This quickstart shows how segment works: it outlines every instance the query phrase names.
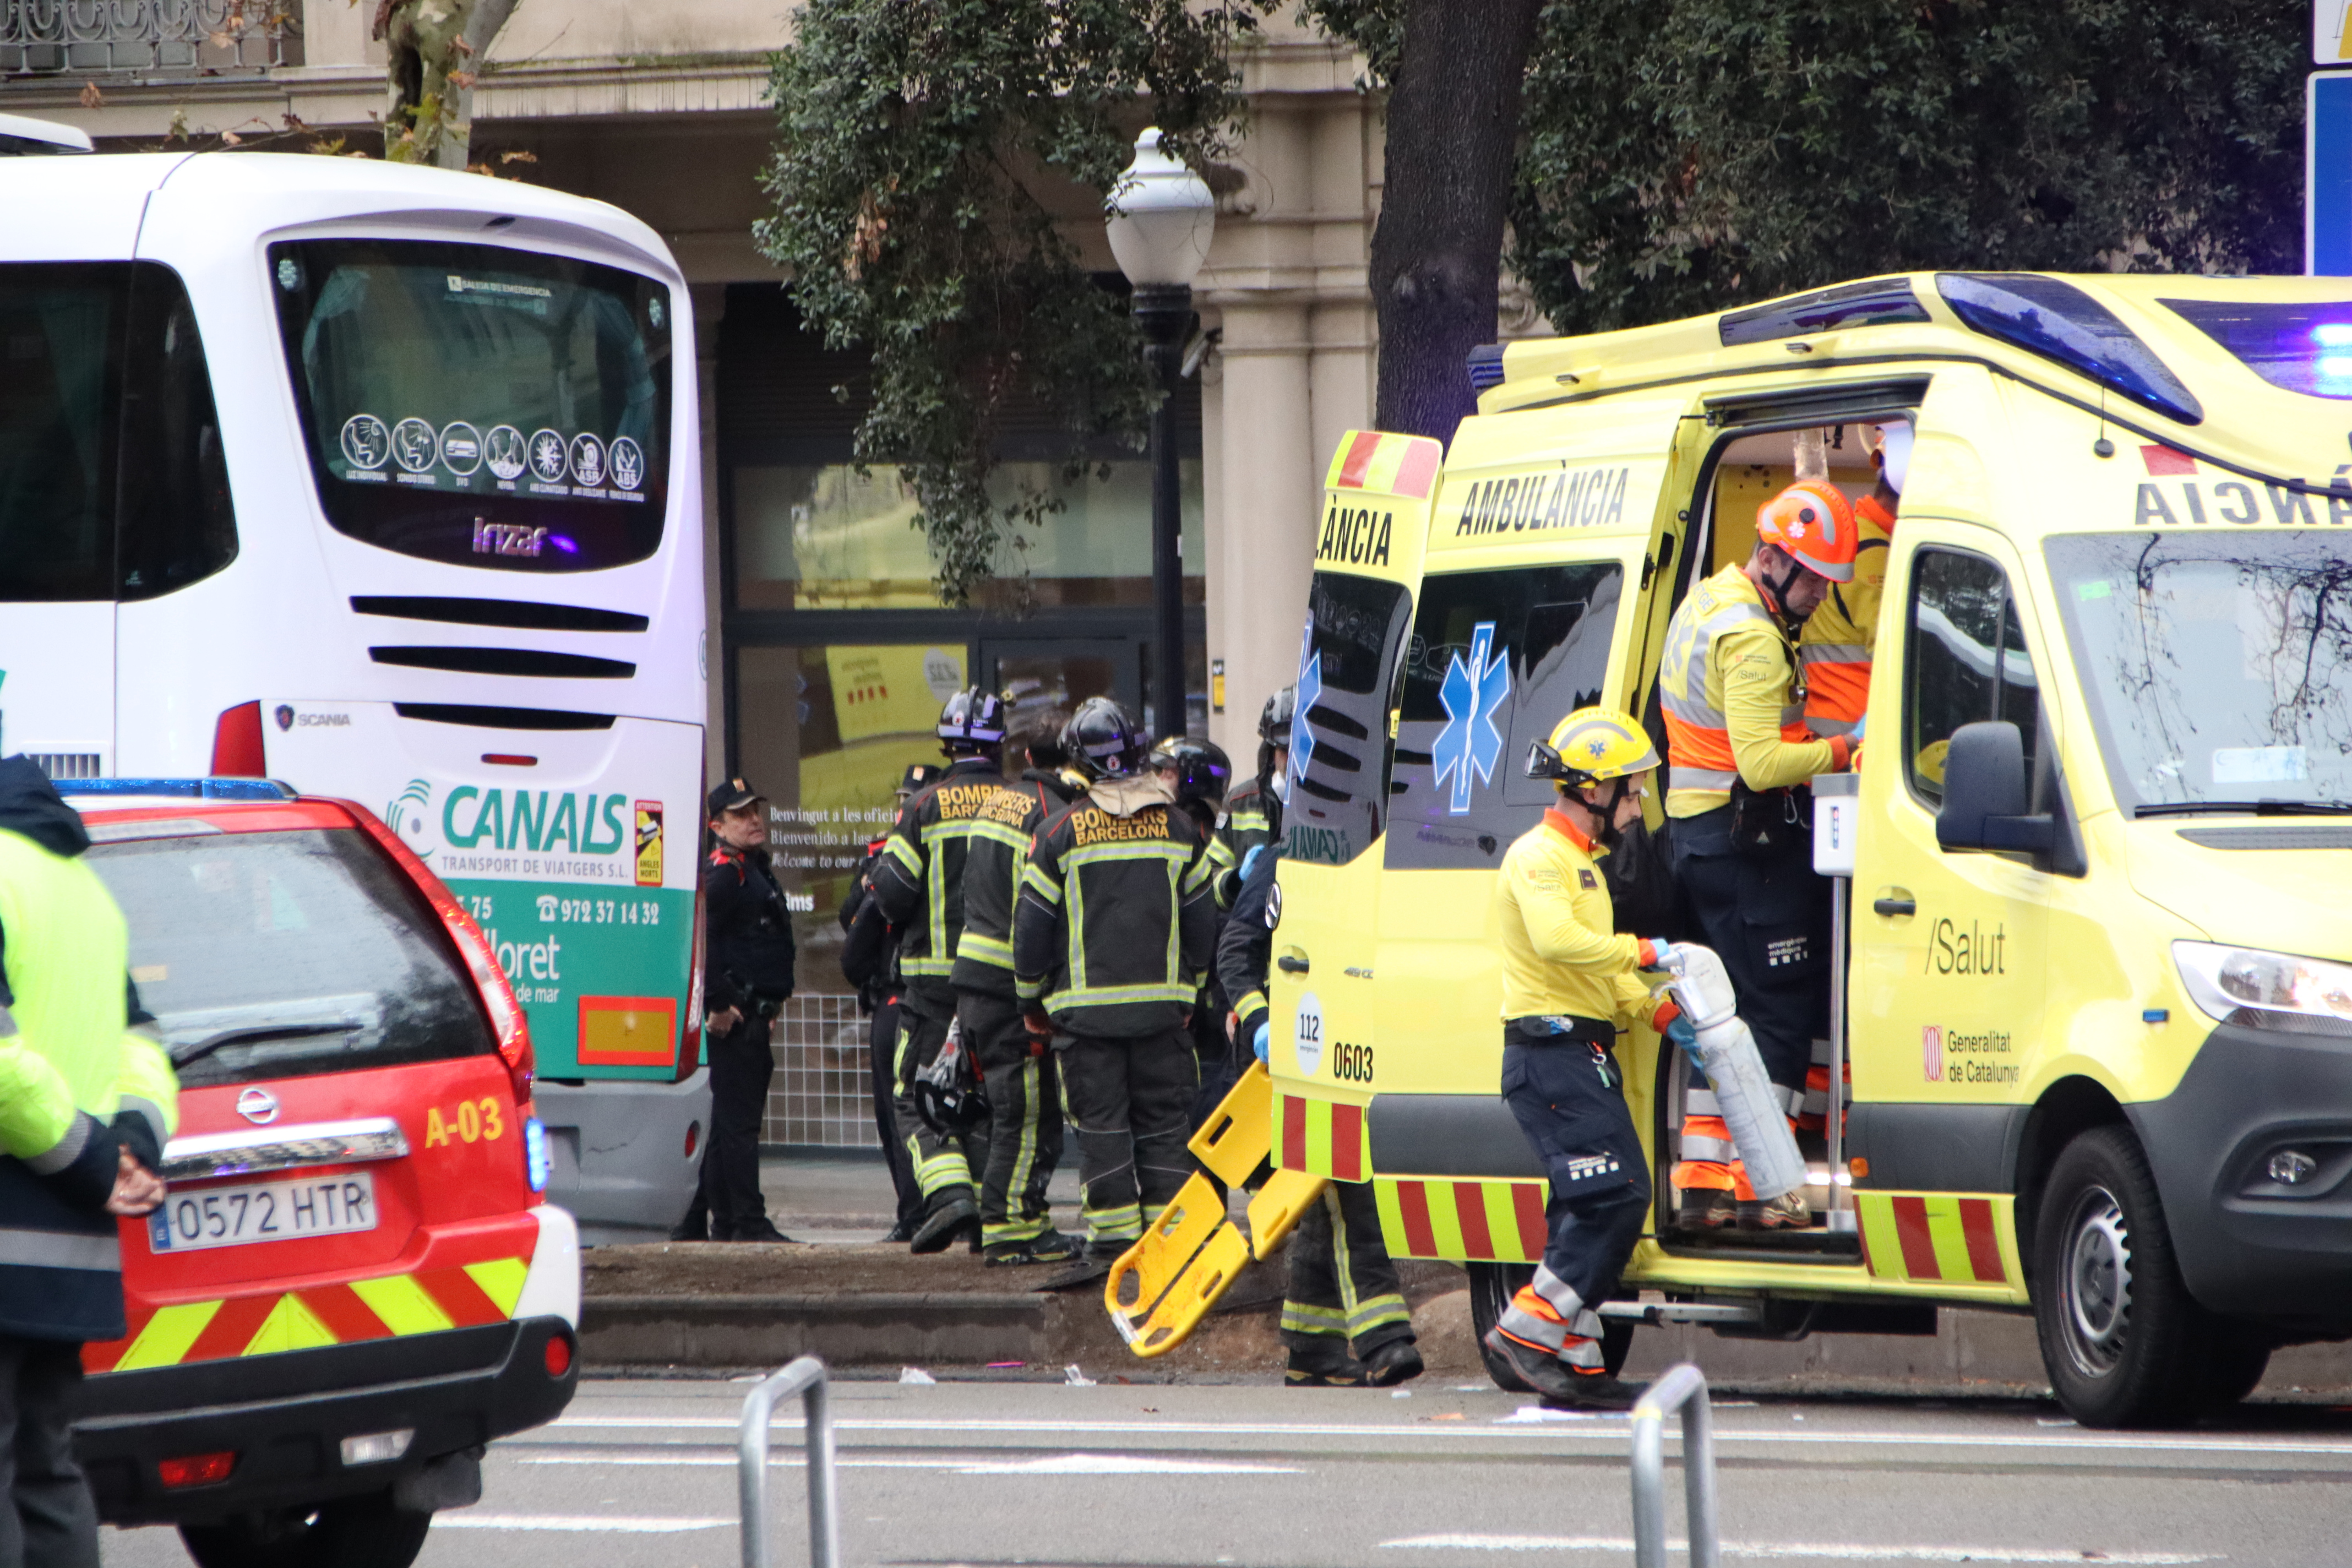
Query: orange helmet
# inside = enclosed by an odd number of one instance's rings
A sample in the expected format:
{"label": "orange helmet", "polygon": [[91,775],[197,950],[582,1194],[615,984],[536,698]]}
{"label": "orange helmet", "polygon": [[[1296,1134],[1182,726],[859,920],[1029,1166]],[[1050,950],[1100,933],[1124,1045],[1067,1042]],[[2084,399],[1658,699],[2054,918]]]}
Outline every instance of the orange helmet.
{"label": "orange helmet", "polygon": [[1758,535],[1760,542],[1776,546],[1811,572],[1835,584],[1852,583],[1859,537],[1849,500],[1832,484],[1821,479],[1797,481],[1759,509]]}

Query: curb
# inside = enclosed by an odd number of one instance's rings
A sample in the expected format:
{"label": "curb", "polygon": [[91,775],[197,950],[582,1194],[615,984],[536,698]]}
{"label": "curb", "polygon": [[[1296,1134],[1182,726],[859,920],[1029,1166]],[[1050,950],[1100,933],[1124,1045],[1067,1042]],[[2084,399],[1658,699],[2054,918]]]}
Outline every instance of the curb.
{"label": "curb", "polygon": [[894,1293],[591,1297],[583,1301],[579,1345],[585,1363],[607,1366],[661,1364],[696,1367],[782,1364],[801,1354],[814,1354],[835,1365],[916,1363],[982,1364],[1004,1361],[1043,1362],[1053,1352],[1054,1300],[1033,1293]]}

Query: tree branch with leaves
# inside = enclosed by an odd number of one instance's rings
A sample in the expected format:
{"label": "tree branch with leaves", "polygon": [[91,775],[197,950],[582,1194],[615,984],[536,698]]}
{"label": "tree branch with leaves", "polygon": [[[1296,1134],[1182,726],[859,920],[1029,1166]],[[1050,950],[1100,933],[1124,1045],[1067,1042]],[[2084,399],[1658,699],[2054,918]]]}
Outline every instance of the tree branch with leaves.
{"label": "tree branch with leaves", "polygon": [[1108,194],[1129,160],[1134,132],[1148,120],[1164,131],[1168,151],[1201,167],[1226,152],[1241,106],[1233,46],[1255,29],[1256,0],[814,0],[798,13],[796,39],[772,62],[779,139],[763,181],[774,208],[754,229],[761,251],[790,274],[789,289],[807,324],[832,347],[872,353],[873,396],[854,444],[860,465],[896,465],[915,496],[943,602],[961,606],[992,576],[1016,575],[1029,532],[1061,503],[1043,491],[1003,498],[993,481],[1001,420],[1015,399],[1033,400],[1055,415],[1074,474],[1092,444],[1108,437],[1139,448],[1159,393],[1142,368],[1140,342],[1121,300],[1089,276],[1047,200],[1070,187]]}

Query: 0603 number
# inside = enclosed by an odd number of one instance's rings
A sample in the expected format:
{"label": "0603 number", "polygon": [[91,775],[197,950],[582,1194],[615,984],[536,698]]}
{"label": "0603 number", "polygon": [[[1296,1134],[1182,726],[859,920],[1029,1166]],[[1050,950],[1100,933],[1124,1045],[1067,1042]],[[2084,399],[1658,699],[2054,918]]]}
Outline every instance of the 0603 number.
{"label": "0603 number", "polygon": [[1332,1047],[1334,1077],[1340,1079],[1369,1083],[1373,1078],[1374,1051],[1370,1046],[1335,1041]]}

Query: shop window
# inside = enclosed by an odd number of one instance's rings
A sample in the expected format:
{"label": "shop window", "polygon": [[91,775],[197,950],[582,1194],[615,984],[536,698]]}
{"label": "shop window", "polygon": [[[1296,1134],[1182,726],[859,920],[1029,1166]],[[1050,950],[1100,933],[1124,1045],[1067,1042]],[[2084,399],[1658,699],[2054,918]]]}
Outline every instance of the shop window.
{"label": "shop window", "polygon": [[[935,608],[934,561],[916,519],[918,501],[894,466],[828,465],[739,466],[734,471],[735,608],[749,610],[799,608]],[[981,608],[1026,608],[1059,605],[1149,605],[1150,570],[1150,472],[1145,461],[1123,460],[1088,466],[1073,479],[1053,462],[1007,462],[996,468],[990,486],[999,506],[1012,507],[1028,494],[1044,494],[1061,503],[1038,527],[1018,529],[996,568],[1002,579],[982,590]],[[1182,551],[1188,602],[1202,603],[1204,568],[1202,463],[1181,460]]]}
{"label": "shop window", "polygon": [[936,725],[941,702],[968,684],[967,655],[961,644],[891,644],[746,647],[737,651],[735,667],[740,775],[770,799],[770,847],[780,882],[793,905],[801,991],[838,992],[846,988],[838,965],[841,934],[836,917],[871,841],[887,832],[898,815],[895,789],[909,763],[941,762]]}

